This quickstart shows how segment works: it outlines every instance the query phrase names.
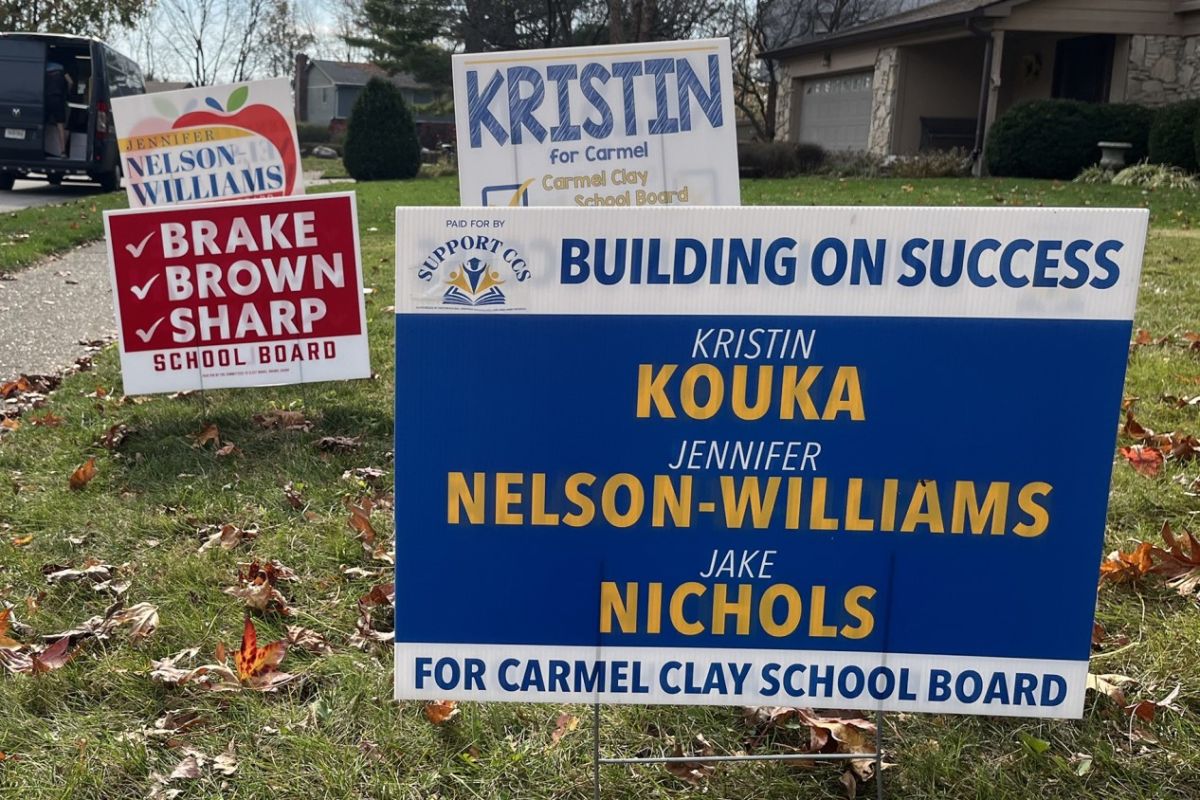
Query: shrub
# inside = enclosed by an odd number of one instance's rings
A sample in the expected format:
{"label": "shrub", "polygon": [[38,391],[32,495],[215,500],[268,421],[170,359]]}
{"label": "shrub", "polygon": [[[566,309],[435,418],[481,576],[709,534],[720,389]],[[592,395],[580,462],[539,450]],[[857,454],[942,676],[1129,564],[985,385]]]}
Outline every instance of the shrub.
{"label": "shrub", "polygon": [[873,178],[884,174],[884,157],[865,151],[853,150],[851,151],[834,151],[828,154],[822,173],[837,177],[858,177]]}
{"label": "shrub", "polygon": [[960,148],[945,150],[937,150],[924,152],[914,155],[898,157],[891,161],[885,163],[886,174],[902,178],[928,178],[961,177],[969,175],[972,163],[969,154]]}
{"label": "shrub", "polygon": [[1124,168],[1112,178],[1112,184],[1124,186],[1137,186],[1152,189],[1160,189],[1165,188],[1190,190],[1194,191],[1200,188],[1200,182],[1179,167],[1145,162]]}
{"label": "shrub", "polygon": [[738,160],[740,170],[749,177],[782,178],[811,173],[821,166],[826,156],[825,152],[819,145],[807,143],[777,142],[749,142],[738,142]]}
{"label": "shrub", "polygon": [[1098,104],[1093,107],[1093,111],[1097,115],[1096,142],[1103,141],[1128,142],[1133,146],[1126,154],[1127,163],[1135,164],[1147,158],[1150,133],[1156,115],[1154,110],[1144,106],[1123,103],[1121,104]]}
{"label": "shrub", "polygon": [[298,141],[301,145],[308,144],[324,144],[332,141],[332,135],[328,126],[312,123],[298,123],[297,128]]}
{"label": "shrub", "polygon": [[359,181],[398,179],[410,179],[417,175],[420,165],[420,147],[413,118],[399,90],[389,82],[373,77],[360,94],[351,112],[344,147],[344,165],[349,175]]}
{"label": "shrub", "polygon": [[1096,164],[1086,168],[1075,178],[1073,182],[1082,184],[1095,185],[1103,185],[1112,184],[1115,173],[1109,168]]}
{"label": "shrub", "polygon": [[1158,110],[1149,136],[1149,158],[1152,163],[1171,165],[1190,172],[1198,171],[1197,150],[1195,141],[1197,124],[1200,120],[1200,101],[1192,100],[1171,104]]}
{"label": "shrub", "polygon": [[1017,104],[998,118],[989,133],[986,156],[989,171],[996,176],[1071,179],[1100,158],[1097,142],[1103,138],[1097,106],[1073,100],[1042,100]]}

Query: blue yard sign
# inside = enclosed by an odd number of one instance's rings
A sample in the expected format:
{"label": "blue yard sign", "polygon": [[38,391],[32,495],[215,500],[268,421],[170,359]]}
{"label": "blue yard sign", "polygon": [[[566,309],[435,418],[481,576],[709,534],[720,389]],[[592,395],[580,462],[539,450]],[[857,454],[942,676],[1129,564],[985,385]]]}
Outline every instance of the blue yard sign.
{"label": "blue yard sign", "polygon": [[[1145,210],[1044,209],[684,208],[591,213],[583,209],[402,209],[397,210],[396,341],[396,698],[518,701],[791,705],[1043,717],[1076,717],[1082,713],[1114,440],[1147,223]],[[1070,447],[1049,443],[1044,420],[1071,417]]]}

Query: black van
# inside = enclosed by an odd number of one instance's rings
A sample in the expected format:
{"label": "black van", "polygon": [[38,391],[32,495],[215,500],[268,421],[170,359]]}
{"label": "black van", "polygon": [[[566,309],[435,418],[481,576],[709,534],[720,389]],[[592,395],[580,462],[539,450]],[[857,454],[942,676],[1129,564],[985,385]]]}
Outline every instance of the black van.
{"label": "black van", "polygon": [[[146,92],[141,67],[97,39],[68,35],[29,33],[0,33],[0,190],[11,190],[17,178],[45,179],[52,184],[60,183],[66,175],[83,175],[97,182],[107,192],[120,186],[120,161],[111,110],[111,98]],[[59,138],[56,123],[62,119],[65,133]]]}

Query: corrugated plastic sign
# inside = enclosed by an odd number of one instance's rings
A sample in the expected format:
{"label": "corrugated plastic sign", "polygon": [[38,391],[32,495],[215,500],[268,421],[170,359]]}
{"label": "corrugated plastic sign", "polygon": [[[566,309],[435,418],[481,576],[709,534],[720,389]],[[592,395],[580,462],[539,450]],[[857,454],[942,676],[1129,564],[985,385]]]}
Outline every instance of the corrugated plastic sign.
{"label": "corrugated plastic sign", "polygon": [[[1077,717],[1082,713],[1115,434],[1147,225],[1145,210],[788,208],[624,210],[600,215],[574,209],[397,209],[396,353],[396,698],[513,701],[785,705],[1041,717]],[[1041,421],[1070,417],[1070,446],[1051,446]]]}

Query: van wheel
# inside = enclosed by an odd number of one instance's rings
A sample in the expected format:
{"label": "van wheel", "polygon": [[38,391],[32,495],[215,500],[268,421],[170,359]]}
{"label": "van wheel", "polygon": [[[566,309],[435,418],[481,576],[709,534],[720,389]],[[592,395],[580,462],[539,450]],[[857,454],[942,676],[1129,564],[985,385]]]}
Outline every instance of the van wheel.
{"label": "van wheel", "polygon": [[98,180],[101,190],[105,192],[111,192],[117,190],[120,186],[120,175],[114,170],[102,174],[98,176]]}
{"label": "van wheel", "polygon": [[15,176],[11,174],[0,174],[0,191],[10,191],[14,188]]}

